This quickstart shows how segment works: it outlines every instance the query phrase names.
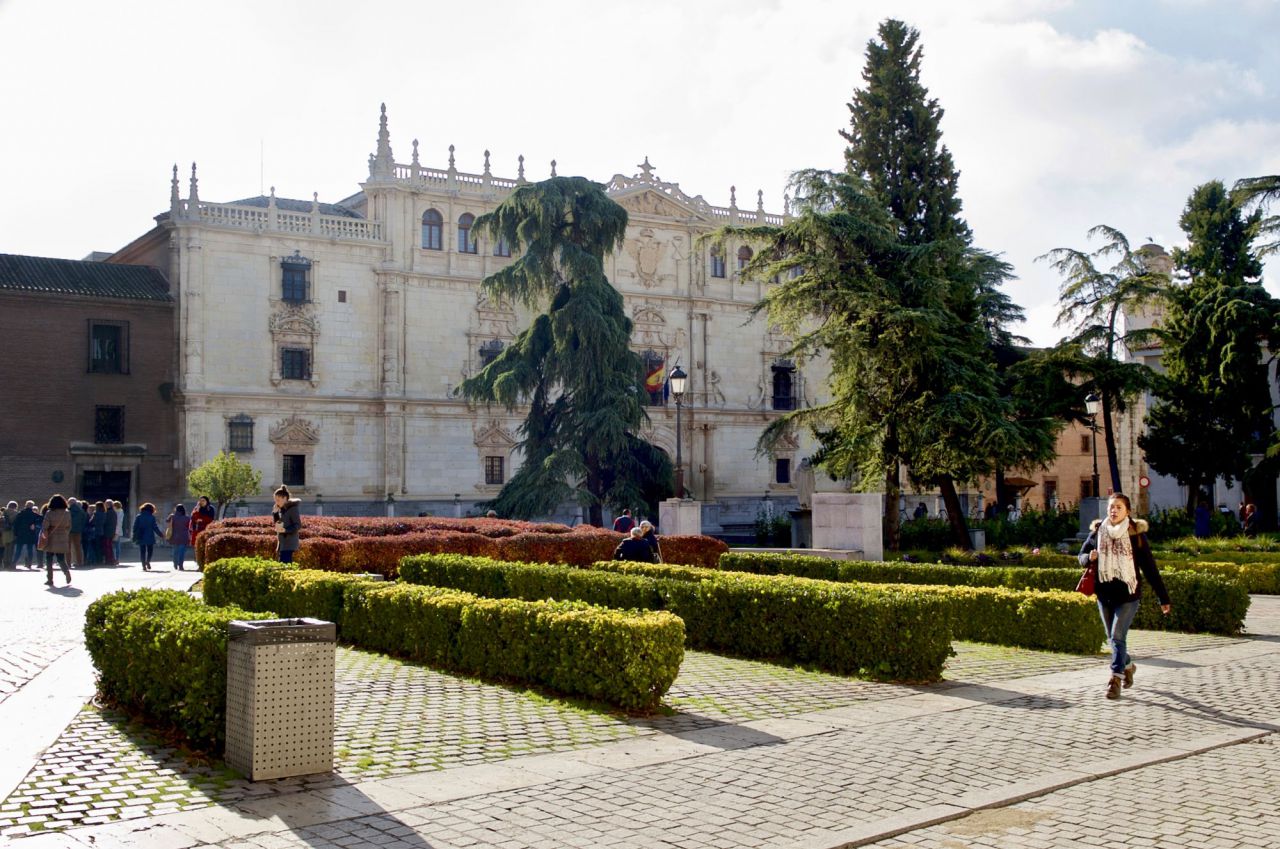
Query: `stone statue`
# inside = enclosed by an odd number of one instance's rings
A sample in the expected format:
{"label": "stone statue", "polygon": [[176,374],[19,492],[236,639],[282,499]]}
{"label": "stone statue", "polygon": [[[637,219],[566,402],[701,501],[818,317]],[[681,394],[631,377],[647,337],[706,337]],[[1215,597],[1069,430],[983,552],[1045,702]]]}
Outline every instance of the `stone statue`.
{"label": "stone statue", "polygon": [[800,509],[811,509],[811,499],[815,486],[815,473],[809,458],[804,458],[799,465],[795,477],[795,485]]}

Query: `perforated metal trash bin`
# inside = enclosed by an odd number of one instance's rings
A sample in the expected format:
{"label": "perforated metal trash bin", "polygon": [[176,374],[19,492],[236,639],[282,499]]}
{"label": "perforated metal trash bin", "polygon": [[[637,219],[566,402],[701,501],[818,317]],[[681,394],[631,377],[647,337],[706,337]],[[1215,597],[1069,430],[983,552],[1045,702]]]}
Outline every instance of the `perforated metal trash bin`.
{"label": "perforated metal trash bin", "polygon": [[326,772],[333,769],[335,649],[336,625],[316,619],[295,618],[257,621],[234,621],[229,624],[225,760],[227,764],[254,780],[259,780]]}

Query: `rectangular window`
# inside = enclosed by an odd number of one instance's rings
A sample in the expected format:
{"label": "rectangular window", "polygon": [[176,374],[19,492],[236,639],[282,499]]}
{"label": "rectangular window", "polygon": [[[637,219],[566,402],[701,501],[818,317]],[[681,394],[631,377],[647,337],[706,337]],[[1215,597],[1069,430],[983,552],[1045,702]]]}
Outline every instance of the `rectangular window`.
{"label": "rectangular window", "polygon": [[1084,434],[1080,436],[1081,453],[1087,454],[1091,452],[1091,438],[1089,434]]}
{"label": "rectangular window", "polygon": [[253,449],[253,420],[246,416],[239,416],[228,421],[228,450],[237,453],[251,453]]}
{"label": "rectangular window", "polygon": [[310,351],[306,349],[285,348],[281,350],[281,375],[283,379],[294,380],[310,380],[311,374]]}
{"label": "rectangular window", "polygon": [[791,459],[775,459],[775,482],[779,484],[791,484]]}
{"label": "rectangular window", "polygon": [[283,484],[287,486],[306,486],[306,456],[297,454],[283,454],[282,479]]}
{"label": "rectangular window", "polygon": [[347,290],[338,290],[338,303],[347,303]]}
{"label": "rectangular window", "polygon": [[1082,478],[1081,480],[1080,487],[1081,499],[1097,497],[1097,494],[1093,486],[1092,478]]}
{"label": "rectangular window", "polygon": [[485,456],[485,485],[502,485],[505,479],[504,472],[505,458],[501,456]]}
{"label": "rectangular window", "polygon": [[305,302],[309,300],[308,283],[307,279],[309,266],[305,265],[285,262],[282,266],[282,300],[293,303]]}
{"label": "rectangular window", "polygon": [[494,245],[493,255],[496,257],[510,257],[511,255],[510,248],[504,238],[499,237]]}
{"label": "rectangular window", "polygon": [[89,372],[105,374],[127,374],[129,370],[128,353],[128,322],[89,320]]}
{"label": "rectangular window", "polygon": [[94,421],[94,443],[99,444],[118,444],[123,442],[124,438],[123,430],[124,422],[124,406],[96,406]]}
{"label": "rectangular window", "polygon": [[722,278],[726,277],[725,260],[723,254],[716,252],[712,252],[710,256],[711,274],[712,278]]}
{"label": "rectangular window", "polygon": [[1044,501],[1046,508],[1054,506],[1057,500],[1057,481],[1046,479],[1043,484],[1044,490]]}

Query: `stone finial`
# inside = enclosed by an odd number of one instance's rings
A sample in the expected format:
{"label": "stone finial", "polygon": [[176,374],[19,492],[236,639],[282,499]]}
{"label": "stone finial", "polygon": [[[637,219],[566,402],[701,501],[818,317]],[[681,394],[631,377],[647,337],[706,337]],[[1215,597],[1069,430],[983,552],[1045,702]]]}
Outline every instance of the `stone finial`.
{"label": "stone finial", "polygon": [[646,155],[642,164],[637,166],[641,172],[640,177],[647,181],[652,181],[653,177],[652,173],[654,169],[649,162],[647,155]]}
{"label": "stone finial", "polygon": [[312,214],[318,213],[320,205],[318,199],[318,192],[313,192]]}
{"label": "stone finial", "polygon": [[385,103],[381,103],[376,155],[371,159],[370,168],[370,177],[390,178],[394,173],[394,160],[389,138],[388,122]]}
{"label": "stone finial", "polygon": [[175,162],[172,172],[170,204],[171,202],[171,215],[176,215],[180,209],[181,205],[180,196],[178,174],[178,167]]}
{"label": "stone finial", "polygon": [[276,190],[275,186],[270,186],[270,193],[268,201],[268,207],[274,207],[277,205],[276,194]]}
{"label": "stone finial", "polygon": [[199,201],[198,190],[197,165],[193,161],[189,186],[188,211],[194,211],[197,209]]}
{"label": "stone finial", "polygon": [[730,208],[736,208],[736,186],[731,186],[730,195]]}
{"label": "stone finial", "polygon": [[757,196],[757,212],[764,212],[763,195],[763,191],[758,189]]}
{"label": "stone finial", "polygon": [[526,181],[525,176],[525,170],[524,163],[525,159],[522,154],[518,156],[518,175],[517,182],[523,185]]}
{"label": "stone finial", "polygon": [[553,159],[550,164],[551,164],[551,177],[557,177],[557,172],[556,170],[557,166],[557,162]]}
{"label": "stone finial", "polygon": [[491,175],[490,164],[490,152],[487,148],[484,152],[484,175]]}
{"label": "stone finial", "polygon": [[419,165],[419,141],[415,138],[412,142],[412,163],[415,167]]}
{"label": "stone finial", "polygon": [[450,169],[455,169],[455,146],[451,143],[448,148],[449,154],[448,165]]}

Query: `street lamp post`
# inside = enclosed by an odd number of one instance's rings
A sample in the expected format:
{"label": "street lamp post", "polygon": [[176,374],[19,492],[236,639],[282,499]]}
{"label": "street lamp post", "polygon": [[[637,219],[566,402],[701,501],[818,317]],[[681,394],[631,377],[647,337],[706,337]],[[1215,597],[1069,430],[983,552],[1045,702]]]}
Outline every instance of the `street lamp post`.
{"label": "street lamp post", "polygon": [[684,486],[681,445],[681,415],[682,399],[686,390],[687,376],[678,363],[669,374],[670,390],[675,399],[676,411],[676,441],[675,498],[682,498],[684,494]]}
{"label": "street lamp post", "polygon": [[1091,434],[1093,467],[1092,476],[1092,487],[1094,497],[1100,497],[1098,464],[1097,445],[1096,446],[1098,428],[1096,418],[1101,405],[1099,396],[1091,392],[1085,398],[1086,409],[1091,418],[1090,430]]}

